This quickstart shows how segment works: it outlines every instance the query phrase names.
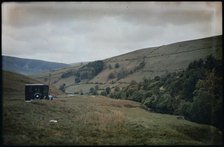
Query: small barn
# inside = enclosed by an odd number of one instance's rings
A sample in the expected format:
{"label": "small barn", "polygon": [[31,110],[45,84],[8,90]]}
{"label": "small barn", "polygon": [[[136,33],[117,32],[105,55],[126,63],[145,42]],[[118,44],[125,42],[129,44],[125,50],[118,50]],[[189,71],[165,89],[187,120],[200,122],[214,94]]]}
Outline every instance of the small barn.
{"label": "small barn", "polygon": [[36,99],[48,99],[49,87],[48,85],[42,84],[25,84],[25,101],[28,101]]}

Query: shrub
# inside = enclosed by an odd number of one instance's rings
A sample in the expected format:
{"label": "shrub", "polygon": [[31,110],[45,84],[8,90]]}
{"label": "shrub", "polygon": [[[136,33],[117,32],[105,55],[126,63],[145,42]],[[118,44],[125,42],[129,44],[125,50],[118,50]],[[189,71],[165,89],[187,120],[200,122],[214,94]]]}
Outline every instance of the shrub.
{"label": "shrub", "polygon": [[154,79],[155,81],[159,81],[160,80],[160,76],[155,76]]}
{"label": "shrub", "polygon": [[69,77],[73,75],[73,71],[69,71],[67,72],[62,74],[61,77],[61,78],[65,78]]}
{"label": "shrub", "polygon": [[110,63],[108,66],[109,69],[112,69],[112,67]]}
{"label": "shrub", "polygon": [[97,90],[95,88],[91,87],[89,91],[89,93],[93,95],[97,95]]}
{"label": "shrub", "polygon": [[156,95],[152,95],[151,97],[146,98],[146,99],[143,104],[152,109],[155,110],[156,108],[158,97]]}
{"label": "shrub", "polygon": [[75,79],[75,83],[80,83],[81,81],[79,77],[76,77]]}
{"label": "shrub", "polygon": [[172,102],[173,104],[173,98],[168,94],[164,94],[158,99],[157,108],[156,106],[157,110],[158,111],[164,113],[168,113],[172,114],[174,110],[173,107]]}
{"label": "shrub", "polygon": [[118,80],[119,80],[125,77],[129,74],[128,70],[127,70],[123,68],[117,73],[117,76]]}
{"label": "shrub", "polygon": [[106,91],[103,91],[99,94],[105,96],[107,95]]}
{"label": "shrub", "polygon": [[191,115],[191,108],[192,106],[191,102],[182,101],[180,104],[180,106],[178,108],[177,113],[181,115],[185,116],[185,118],[189,119]]}
{"label": "shrub", "polygon": [[203,90],[199,90],[196,96],[194,96],[192,106],[191,112],[190,119],[196,122],[200,122],[209,124],[210,122],[211,124],[211,117],[213,105],[212,104],[214,99],[213,95],[212,95],[208,92]]}
{"label": "shrub", "polygon": [[120,90],[120,88],[119,87],[115,87],[114,91],[117,92],[121,91]]}
{"label": "shrub", "polygon": [[66,83],[62,84],[59,88],[62,92],[65,92],[65,88],[66,84],[64,84]]}
{"label": "shrub", "polygon": [[115,75],[112,71],[108,76],[109,81],[110,79],[114,79],[115,77]]}
{"label": "shrub", "polygon": [[110,94],[111,89],[109,88],[111,87],[107,87],[106,89],[106,93],[107,95]]}
{"label": "shrub", "polygon": [[141,91],[134,91],[132,95],[131,96],[131,100],[139,102],[141,102],[141,101],[143,98],[143,92]]}
{"label": "shrub", "polygon": [[141,69],[145,66],[145,61],[141,61],[143,62],[139,63],[139,65],[137,65],[134,69],[134,71],[137,71]]}
{"label": "shrub", "polygon": [[115,68],[119,68],[120,67],[119,63],[116,63],[115,66]]}

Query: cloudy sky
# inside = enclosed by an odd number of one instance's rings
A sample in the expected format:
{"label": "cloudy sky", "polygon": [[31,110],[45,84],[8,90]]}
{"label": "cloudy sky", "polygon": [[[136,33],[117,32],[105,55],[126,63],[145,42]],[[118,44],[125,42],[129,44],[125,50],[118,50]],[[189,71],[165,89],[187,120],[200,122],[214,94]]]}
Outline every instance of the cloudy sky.
{"label": "cloudy sky", "polygon": [[2,54],[11,56],[67,63],[71,63],[98,60],[103,59],[132,51],[138,49],[163,45],[176,42],[201,38],[218,35],[222,35],[222,2],[93,2],[26,2],[22,3],[6,2],[2,4]]}

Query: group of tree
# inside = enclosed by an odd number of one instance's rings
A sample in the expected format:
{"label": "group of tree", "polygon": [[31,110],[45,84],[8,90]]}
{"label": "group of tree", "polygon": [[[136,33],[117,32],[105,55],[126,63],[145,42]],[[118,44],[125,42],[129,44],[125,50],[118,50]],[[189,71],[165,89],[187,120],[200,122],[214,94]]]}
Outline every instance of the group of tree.
{"label": "group of tree", "polygon": [[72,76],[73,76],[74,72],[73,74],[73,71],[69,71],[64,73],[61,75],[61,78],[66,78]]}
{"label": "group of tree", "polygon": [[114,91],[109,94],[110,97],[118,99],[127,99],[135,101],[140,102],[149,108],[153,111],[163,113],[179,115],[183,115],[187,119],[195,122],[209,124],[213,125],[219,128],[223,129],[222,108],[223,96],[222,73],[222,61],[216,59],[211,55],[204,59],[200,59],[189,64],[186,70],[184,71],[169,73],[161,77],[157,76],[155,78],[151,79],[144,78],[141,82],[132,81],[128,86],[121,89],[118,87],[114,89]]}
{"label": "group of tree", "polygon": [[82,81],[83,80],[90,80],[97,75],[103,70],[104,66],[104,62],[102,61],[93,61],[95,62],[91,62],[83,66],[77,71],[74,73],[75,79],[75,83],[78,83]]}
{"label": "group of tree", "polygon": [[95,87],[91,87],[89,90],[89,94],[94,95],[98,95],[99,94],[105,96],[109,96],[110,92],[111,92],[111,88],[109,87],[107,87],[99,93],[98,94],[99,87],[97,84]]}

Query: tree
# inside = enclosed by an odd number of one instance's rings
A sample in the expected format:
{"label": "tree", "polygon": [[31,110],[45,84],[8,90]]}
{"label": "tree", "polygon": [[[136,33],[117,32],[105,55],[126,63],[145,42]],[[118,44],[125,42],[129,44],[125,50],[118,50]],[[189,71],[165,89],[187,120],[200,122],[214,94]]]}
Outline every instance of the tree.
{"label": "tree", "polygon": [[63,92],[65,92],[65,88],[66,84],[64,83],[58,88]]}
{"label": "tree", "polygon": [[191,115],[192,111],[191,112],[192,104],[192,103],[187,101],[183,101],[179,104],[181,105],[179,106],[177,111],[179,111],[177,113],[184,116],[185,118],[189,119]]}
{"label": "tree", "polygon": [[91,87],[89,91],[90,94],[95,95],[97,94],[97,90],[96,92],[95,88]]}
{"label": "tree", "polygon": [[125,77],[129,74],[128,70],[127,70],[123,68],[117,73],[117,76],[118,80],[119,80]]}
{"label": "tree", "polygon": [[146,98],[146,99],[143,104],[148,107],[154,110],[156,110],[158,98],[159,97],[155,95],[151,95],[153,96]]}
{"label": "tree", "polygon": [[100,94],[104,96],[108,95],[107,94],[106,91],[102,91]]}
{"label": "tree", "polygon": [[132,95],[131,96],[131,100],[139,102],[141,102],[141,101],[143,98],[143,92],[141,91],[134,91]]}
{"label": "tree", "polygon": [[115,66],[115,68],[119,68],[120,67],[119,63],[116,63]]}
{"label": "tree", "polygon": [[115,87],[114,91],[117,92],[121,91],[120,90],[120,88],[119,87]]}
{"label": "tree", "polygon": [[155,81],[159,81],[160,80],[160,76],[155,76],[154,79]]}
{"label": "tree", "polygon": [[211,119],[212,109],[213,108],[212,105],[214,99],[213,95],[211,95],[208,91],[200,90],[196,92],[198,93],[196,94],[198,95],[194,96],[192,106],[191,113],[190,117],[192,121],[198,122],[210,124],[211,123]]}
{"label": "tree", "polygon": [[95,88],[96,92],[99,88],[99,85],[96,85]]}
{"label": "tree", "polygon": [[112,69],[112,67],[110,63],[108,66],[109,69]]}
{"label": "tree", "polygon": [[115,77],[114,73],[112,71],[108,76],[109,81],[110,79],[114,79]]}
{"label": "tree", "polygon": [[137,85],[138,83],[134,80],[132,80],[130,84],[131,85]]}
{"label": "tree", "polygon": [[75,83],[80,83],[81,81],[79,77],[76,77],[75,79]]}
{"label": "tree", "polygon": [[107,95],[110,94],[111,89],[109,88],[111,87],[107,87],[106,89],[106,93]]}
{"label": "tree", "polygon": [[174,110],[173,105],[174,100],[170,95],[166,93],[167,94],[164,94],[161,96],[160,97],[158,100],[158,102],[156,108],[157,106],[157,111],[164,113],[167,113],[172,114]]}

